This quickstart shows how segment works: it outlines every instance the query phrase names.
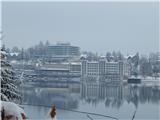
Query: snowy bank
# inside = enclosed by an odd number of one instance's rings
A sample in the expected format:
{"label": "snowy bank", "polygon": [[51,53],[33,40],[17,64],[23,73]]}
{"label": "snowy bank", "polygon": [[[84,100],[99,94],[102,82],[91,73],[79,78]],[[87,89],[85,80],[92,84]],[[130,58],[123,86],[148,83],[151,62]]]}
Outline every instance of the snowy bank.
{"label": "snowy bank", "polygon": [[12,102],[0,101],[1,115],[1,119],[3,120],[7,120],[5,119],[10,120],[26,120],[27,119],[26,116],[25,111],[24,113],[23,107],[22,109],[19,105]]}

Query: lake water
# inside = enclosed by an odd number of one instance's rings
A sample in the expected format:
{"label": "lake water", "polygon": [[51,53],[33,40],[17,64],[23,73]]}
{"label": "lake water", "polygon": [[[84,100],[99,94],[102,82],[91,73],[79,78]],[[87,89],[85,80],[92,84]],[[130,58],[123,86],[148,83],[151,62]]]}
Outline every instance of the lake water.
{"label": "lake water", "polygon": [[[134,120],[160,120],[160,87],[154,86],[138,85],[134,85],[118,83],[111,83],[113,84],[102,82],[93,82],[89,81],[89,82],[84,81],[79,83],[68,83],[67,85],[63,85],[63,83],[57,83],[52,83],[49,87],[23,87],[23,103],[32,105],[24,105],[24,108],[29,118],[34,120],[35,119],[39,120],[41,119],[45,119],[50,108],[46,106],[50,106],[55,104],[57,108],[57,116],[58,120],[92,120],[90,119],[97,120],[111,120],[113,119],[100,116],[92,115],[87,116],[87,114],[74,112],[68,110],[74,110],[80,111],[100,114],[107,115],[118,118],[120,120],[132,120],[135,110],[136,112]],[[33,105],[45,105],[43,106],[31,106]],[[56,84],[62,87],[55,87],[55,86]],[[69,109],[67,110],[60,109],[62,108]],[[54,84],[54,87],[50,87],[53,85]]]}

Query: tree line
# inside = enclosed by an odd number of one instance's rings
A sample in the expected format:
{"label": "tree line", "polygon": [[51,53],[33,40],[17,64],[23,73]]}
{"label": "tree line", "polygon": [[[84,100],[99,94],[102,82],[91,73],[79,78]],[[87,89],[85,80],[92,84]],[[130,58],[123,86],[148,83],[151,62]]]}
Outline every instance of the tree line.
{"label": "tree line", "polygon": [[[106,52],[105,56],[103,56],[108,62],[117,62],[121,60],[122,61],[126,61],[130,64],[131,68],[131,74],[137,76],[137,75],[148,76],[153,76],[157,77],[160,72],[160,53],[151,53],[147,56],[148,55],[139,55],[139,53],[137,53],[134,55],[130,55],[124,56],[119,50],[118,52],[114,51],[112,52]],[[28,49],[19,48],[16,46],[10,49],[9,48],[5,48],[6,52],[9,53],[18,53],[18,55],[9,55],[8,58],[12,60],[12,59],[21,60],[36,60],[45,58],[45,56],[47,53],[48,52],[47,49],[50,44],[49,40],[44,42],[40,41],[37,45],[27,48]],[[89,60],[90,61],[95,60],[93,61],[98,61],[102,56],[101,56],[97,53],[90,52],[86,51],[81,51],[81,54],[83,54],[87,57],[85,59]]]}

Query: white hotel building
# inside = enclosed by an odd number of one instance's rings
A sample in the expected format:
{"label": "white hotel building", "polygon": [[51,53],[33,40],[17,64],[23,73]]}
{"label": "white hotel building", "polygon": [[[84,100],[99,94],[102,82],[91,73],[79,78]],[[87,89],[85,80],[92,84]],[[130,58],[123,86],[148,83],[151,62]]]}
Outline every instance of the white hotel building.
{"label": "white hotel building", "polygon": [[128,64],[125,64],[127,63],[121,61],[117,62],[107,62],[106,60],[92,61],[83,60],[82,62],[81,69],[81,73],[82,77],[91,77],[104,76],[106,78],[114,80],[119,80],[123,79],[125,75],[128,75],[128,78],[130,74],[129,70],[130,71]]}

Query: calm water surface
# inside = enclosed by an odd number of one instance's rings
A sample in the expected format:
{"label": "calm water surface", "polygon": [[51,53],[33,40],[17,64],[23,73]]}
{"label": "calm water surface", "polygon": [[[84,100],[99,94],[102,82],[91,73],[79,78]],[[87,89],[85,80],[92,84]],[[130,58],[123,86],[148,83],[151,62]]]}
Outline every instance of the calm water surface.
{"label": "calm water surface", "polygon": [[[136,111],[135,120],[160,120],[160,108],[159,104],[160,100],[160,87],[153,86],[139,85],[134,85],[115,83],[110,84],[102,82],[88,82],[84,81],[79,83],[68,83],[67,85],[62,83],[53,83],[49,85],[51,86],[45,87],[23,87],[24,96],[23,103],[26,104],[52,106],[54,103],[57,107],[57,115],[58,120],[90,120],[86,114],[72,112],[61,109],[58,108],[63,108],[87,112],[91,112],[105,115],[109,115],[117,118],[121,120],[132,120],[133,113]],[[50,108],[40,106],[36,106],[24,105],[24,108],[27,113],[28,117],[32,119],[45,119]],[[89,116],[94,120],[111,120],[113,119],[93,115]]]}

